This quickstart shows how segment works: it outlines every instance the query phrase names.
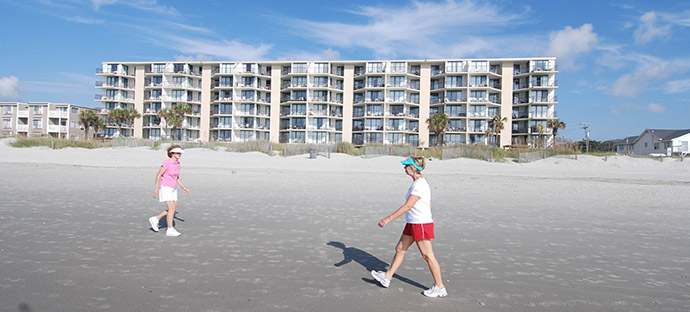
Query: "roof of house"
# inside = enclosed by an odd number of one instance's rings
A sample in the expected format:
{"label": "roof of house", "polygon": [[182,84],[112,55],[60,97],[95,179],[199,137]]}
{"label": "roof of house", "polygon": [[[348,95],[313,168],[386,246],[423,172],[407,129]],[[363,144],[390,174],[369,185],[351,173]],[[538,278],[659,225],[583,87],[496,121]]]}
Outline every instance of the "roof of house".
{"label": "roof of house", "polygon": [[617,145],[627,145],[632,144],[637,140],[639,136],[631,136],[621,139],[615,140],[613,144],[614,146]]}
{"label": "roof of house", "polygon": [[673,139],[689,133],[690,133],[690,129],[678,130],[651,129],[646,129],[640,136],[640,137],[646,132],[647,132],[663,141],[669,141]]}

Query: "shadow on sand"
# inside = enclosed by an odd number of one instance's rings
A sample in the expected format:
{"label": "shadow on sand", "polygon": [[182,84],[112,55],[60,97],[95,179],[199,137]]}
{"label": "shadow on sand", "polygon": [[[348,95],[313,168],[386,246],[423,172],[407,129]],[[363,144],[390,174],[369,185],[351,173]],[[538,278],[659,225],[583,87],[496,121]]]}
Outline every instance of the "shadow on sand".
{"label": "shadow on sand", "polygon": [[[167,220],[164,216],[164,218],[160,219],[158,225],[159,228],[167,228]],[[174,228],[176,224],[175,220],[179,220],[181,222],[185,222],[185,220],[181,218],[178,217],[178,212],[176,211],[174,216],[173,219],[173,226]],[[155,232],[150,226],[149,229],[151,232]]]}
{"label": "shadow on sand", "polygon": [[[327,245],[342,249],[344,259],[333,265],[337,267],[347,264],[353,261],[358,263],[364,267],[367,271],[378,270],[385,271],[389,264],[379,259],[366,251],[352,247],[346,247],[342,242],[329,241]],[[423,289],[428,289],[424,285],[399,275],[395,273],[394,278],[413,286]],[[379,285],[379,284],[376,280],[368,278],[362,278],[363,281],[374,284]]]}

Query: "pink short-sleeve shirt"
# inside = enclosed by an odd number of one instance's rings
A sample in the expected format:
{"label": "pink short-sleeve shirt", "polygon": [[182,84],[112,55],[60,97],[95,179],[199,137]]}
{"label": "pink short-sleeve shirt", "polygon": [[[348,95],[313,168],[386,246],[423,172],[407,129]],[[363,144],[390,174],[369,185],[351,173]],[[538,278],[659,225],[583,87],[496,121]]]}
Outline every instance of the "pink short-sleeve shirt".
{"label": "pink short-sleeve shirt", "polygon": [[161,186],[165,186],[169,187],[176,188],[181,166],[179,162],[175,162],[172,158],[168,158],[161,166],[166,170],[161,177]]}

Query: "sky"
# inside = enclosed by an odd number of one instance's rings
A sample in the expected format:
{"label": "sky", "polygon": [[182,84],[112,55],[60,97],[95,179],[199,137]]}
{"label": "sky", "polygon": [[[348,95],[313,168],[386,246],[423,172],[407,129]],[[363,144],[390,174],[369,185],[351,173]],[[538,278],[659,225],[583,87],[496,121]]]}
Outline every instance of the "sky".
{"label": "sky", "polygon": [[0,36],[4,39],[0,49],[0,101],[34,101],[63,102],[92,107],[101,107],[93,98],[100,90],[95,88],[96,70],[104,62],[211,60],[220,61],[435,59],[556,57],[559,68],[556,112],[567,127],[557,135],[576,141],[585,137],[581,123],[589,123],[590,138],[601,141],[638,135],[645,129],[690,129],[690,1],[511,1],[507,0],[387,1],[366,0],[334,1],[242,1],[88,0],[0,0]]}

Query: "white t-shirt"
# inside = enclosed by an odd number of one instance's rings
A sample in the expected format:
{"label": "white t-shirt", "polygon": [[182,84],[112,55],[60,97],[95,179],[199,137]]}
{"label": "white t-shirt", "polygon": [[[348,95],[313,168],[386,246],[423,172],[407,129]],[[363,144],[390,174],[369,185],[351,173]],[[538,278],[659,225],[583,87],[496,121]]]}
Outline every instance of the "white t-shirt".
{"label": "white t-shirt", "polygon": [[415,195],[419,197],[419,199],[412,208],[406,214],[406,223],[416,224],[433,223],[430,204],[431,198],[430,186],[425,178],[419,178],[413,182],[408,191],[406,197],[406,201],[410,195]]}

